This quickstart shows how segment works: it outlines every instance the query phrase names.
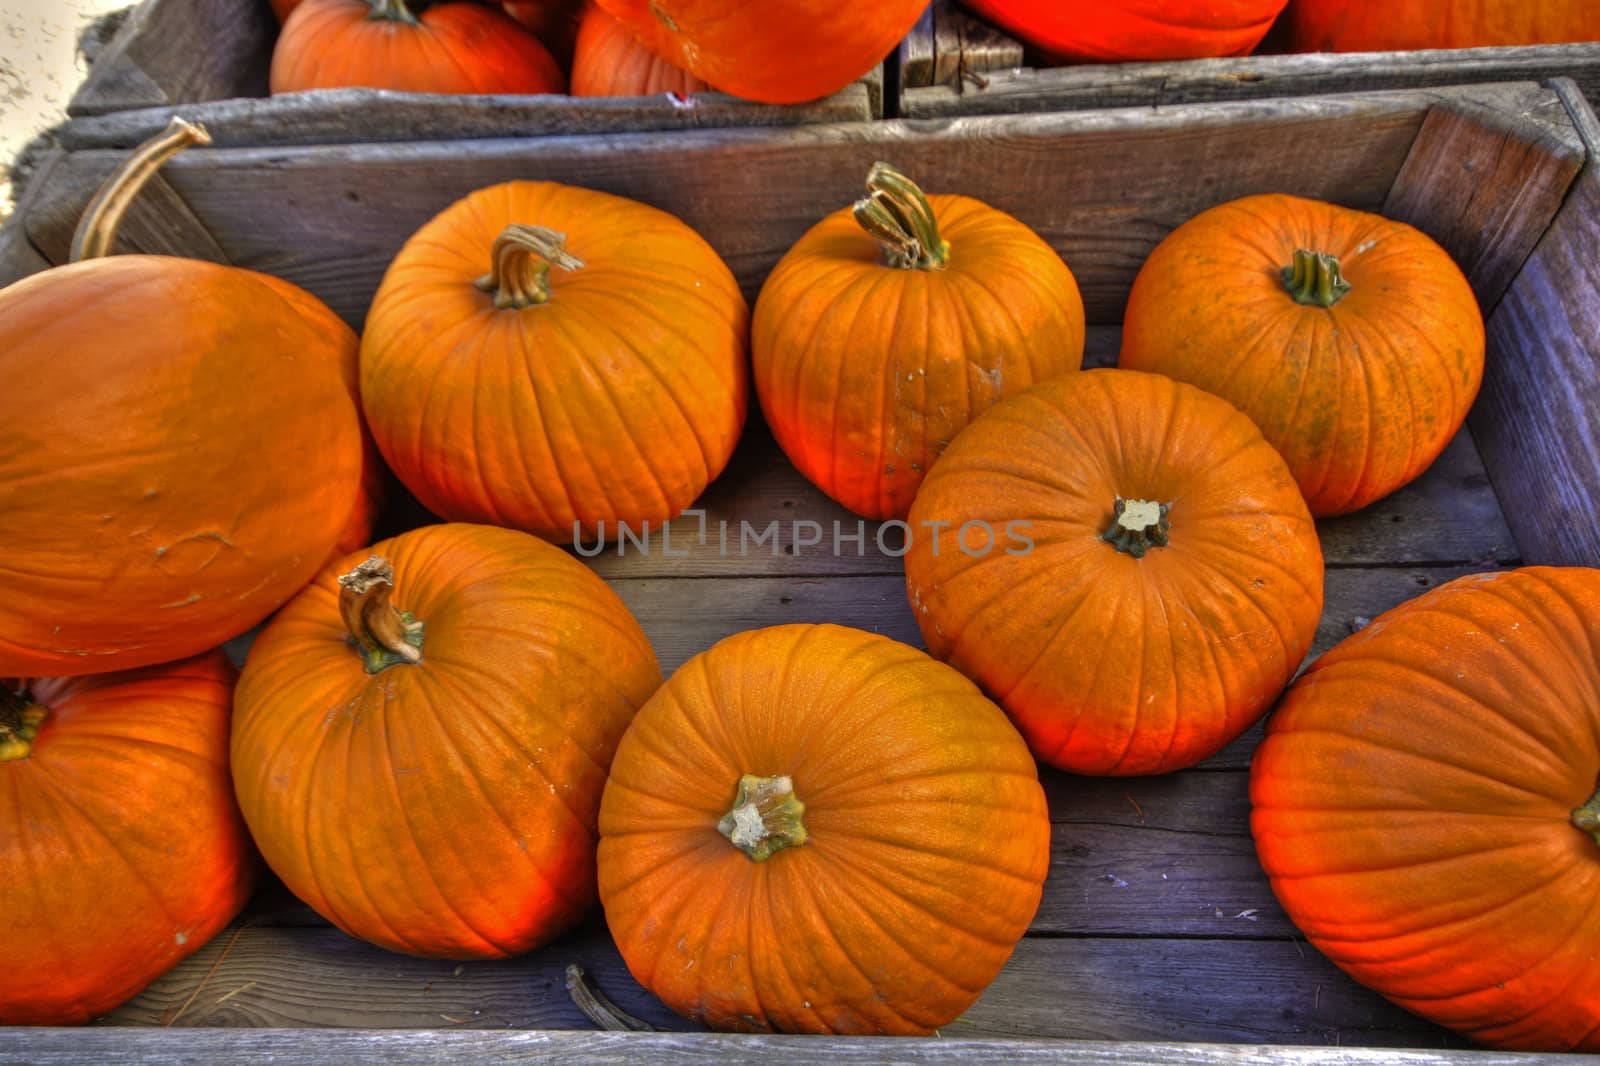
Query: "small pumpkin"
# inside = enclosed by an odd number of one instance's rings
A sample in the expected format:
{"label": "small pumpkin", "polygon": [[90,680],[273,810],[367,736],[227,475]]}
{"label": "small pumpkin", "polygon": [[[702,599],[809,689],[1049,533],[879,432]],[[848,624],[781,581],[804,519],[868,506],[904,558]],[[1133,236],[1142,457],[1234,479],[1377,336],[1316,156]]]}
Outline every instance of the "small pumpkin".
{"label": "small pumpkin", "polygon": [[1110,62],[1164,60],[1246,55],[1262,40],[1283,8],[1286,0],[964,0],[967,6],[1059,60],[1075,62]]}
{"label": "small pumpkin", "polygon": [[424,527],[372,546],[373,560],[331,567],[266,625],[251,649],[236,694],[232,744],[233,776],[241,808],[263,856],[289,889],[343,931],[388,949],[422,956],[467,959],[511,956],[543,944],[576,920],[594,902],[595,821],[607,769],[627,722],[662,681],[654,655],[636,621],[606,584],[569,554],[525,534],[493,527],[450,524]]}
{"label": "small pumpkin", "polygon": [[556,62],[539,40],[499,9],[461,0],[430,5],[419,17],[412,12],[406,0],[304,0],[282,31],[274,48],[269,79],[272,94],[345,87],[362,87],[434,94],[536,94],[564,92],[566,80]]}
{"label": "small pumpkin", "polygon": [[1093,370],[1045,382],[988,410],[957,438],[931,471],[910,512],[912,539],[905,561],[909,597],[929,650],[978,682],[1012,717],[1039,759],[1072,772],[1115,775],[1165,773],[1213,755],[1260,717],[1279,695],[1311,647],[1322,606],[1322,558],[1315,528],[1285,463],[1248,419],[1221,399],[1165,377],[1119,370]]}
{"label": "small pumpkin", "polygon": [[1419,476],[1458,432],[1482,382],[1485,346],[1484,323],[1471,287],[1448,253],[1414,227],[1370,213],[1278,193],[1244,198],[1209,209],[1175,229],[1153,251],[1137,275],[1127,304],[1119,366],[1169,375],[1226,398],[1250,416],[1286,458],[1314,515],[1337,515],[1361,509]]}
{"label": "small pumpkin", "polygon": [[927,470],[949,441],[979,412],[1003,397],[1081,366],[1085,335],[1084,308],[1075,278],[1053,249],[1022,222],[973,198],[955,195],[927,195],[891,166],[878,162],[867,176],[868,198],[828,216],[806,233],[772,269],[758,297],[752,324],[752,358],[756,388],[768,425],[793,464],[822,491],[856,513],[875,518],[903,518]]}
{"label": "small pumpkin", "polygon": [[446,519],[512,526],[560,543],[617,533],[617,522],[661,524],[688,507],[727,464],[742,428],[747,402],[747,307],[733,274],[705,241],[673,215],[622,197],[550,182],[511,182],[472,193],[420,229],[398,253],[377,290],[361,342],[361,396],[374,436],[391,469],[427,508]]}
{"label": "small pumpkin", "polygon": [[571,95],[595,97],[650,95],[660,93],[688,94],[707,90],[706,83],[653,53],[628,30],[602,8],[592,6],[585,10],[578,28],[571,77]]}
{"label": "small pumpkin", "polygon": [[504,11],[537,37],[563,69],[570,69],[575,41],[581,18],[587,7],[586,0],[506,0],[501,5]]}
{"label": "small pumpkin", "polygon": [[715,1029],[923,1035],[956,1018],[997,975],[1037,910],[1049,857],[1049,821],[1034,761],[1005,716],[960,674],[889,638],[831,625],[790,625],[738,633],[685,663],[640,711],[618,749],[601,806],[599,876],[607,923],[633,976],[674,1009]]}
{"label": "small pumpkin", "polygon": [[0,942],[0,1025],[69,1025],[83,1023],[116,1007],[205,944],[238,913],[252,890],[259,865],[233,797],[227,762],[228,716],[235,671],[219,651],[178,663],[88,678],[27,680],[25,697],[0,685],[0,897],[5,899],[8,927]]}
{"label": "small pumpkin", "polygon": [[355,338],[316,299],[275,278],[212,263],[148,254],[109,256],[120,216],[166,157],[206,138],[203,130],[181,121],[134,154],[101,193],[80,227],[72,264],[36,274],[0,291],[0,351],[4,352],[4,387],[0,387],[0,538],[6,561],[0,572],[0,675],[77,675],[173,661],[216,646],[254,626],[304,585],[354,523],[362,469],[361,424],[350,386]]}
{"label": "small pumpkin", "polygon": [[1488,1046],[1532,1050],[1600,1052],[1600,965],[1594,949],[1600,934],[1600,640],[1600,570],[1533,567],[1458,578],[1386,613],[1318,659],[1296,682],[1271,718],[1250,770],[1251,828],[1263,867],[1290,918],[1315,946],[1355,979],[1410,1010]]}
{"label": "small pumpkin", "polygon": [[1600,40],[1600,7],[1589,0],[1392,0],[1378,6],[1369,0],[1290,0],[1285,16],[1290,50],[1343,52],[1441,49],[1550,44]]}
{"label": "small pumpkin", "polygon": [[927,0],[877,0],[873,3],[843,5],[831,0],[767,0],[761,3],[730,4],[725,0],[598,0],[599,5],[620,21],[655,54],[725,92],[751,100],[770,103],[795,103],[822,98],[845,87],[879,64],[915,24]]}

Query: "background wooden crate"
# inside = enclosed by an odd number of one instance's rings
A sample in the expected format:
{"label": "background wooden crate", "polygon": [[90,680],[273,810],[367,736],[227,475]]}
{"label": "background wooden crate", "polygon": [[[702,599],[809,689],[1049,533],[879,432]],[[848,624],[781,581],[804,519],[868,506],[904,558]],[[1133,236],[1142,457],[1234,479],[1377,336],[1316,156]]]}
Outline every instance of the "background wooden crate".
{"label": "background wooden crate", "polygon": [[[855,199],[871,161],[887,158],[935,191],[966,191],[1034,225],[1075,270],[1090,310],[1090,364],[1114,362],[1127,288],[1153,244],[1199,209],[1269,189],[1316,196],[1410,220],[1440,240],[1465,268],[1489,322],[1489,368],[1467,428],[1423,478],[1358,514],[1318,522],[1329,573],[1316,655],[1381,611],[1461,574],[1527,562],[1600,564],[1600,304],[1600,178],[1595,121],[1570,81],[1551,89],[1521,84],[1051,115],[567,138],[487,139],[468,142],[191,150],[174,161],[129,218],[121,250],[186,253],[273,272],[308,287],[358,328],[387,261],[421,222],[472,188],[515,177],[572,181],[645,200],[683,216],[726,258],[751,298],[776,259],[820,216]],[[440,1061],[451,1055],[507,1054],[520,1060],[798,1056],[848,1061],[1005,1057],[1065,1062],[1298,1062],[1304,1055],[1263,1045],[1319,1045],[1320,1062],[1473,1062],[1460,1040],[1355,985],[1302,940],[1274,900],[1248,837],[1247,770],[1259,726],[1211,760],[1165,777],[1096,780],[1045,770],[1054,833],[1049,883],[1031,930],[981,1002],[933,1041],[913,1043],[551,1033],[589,1027],[563,991],[564,966],[581,962],[610,997],[663,1029],[692,1029],[633,983],[597,915],[556,943],[511,961],[457,964],[398,957],[349,939],[270,884],[232,928],[101,1023],[108,1026],[272,1027],[256,1034],[0,1030],[0,1060],[109,1062],[269,1051],[283,1061]],[[634,609],[668,671],[729,632],[788,621],[839,621],[919,644],[893,537],[840,554],[796,545],[795,519],[855,531],[856,521],[807,485],[754,423],[729,468],[698,504],[708,525],[781,526],[777,543],[734,558],[698,541],[701,516],[684,516],[672,528],[683,557],[610,551],[590,562]],[[22,222],[35,265],[62,259],[75,218],[121,152],[61,152],[35,187]],[[1441,1049],[1441,1055],[1346,1052],[1330,1061],[1326,1045]],[[414,1035],[303,1034],[305,1027],[413,1028]],[[1483,1063],[1556,1062],[1557,1056],[1484,1055]],[[542,1030],[497,1036],[441,1030]]]}
{"label": "background wooden crate", "polygon": [[1560,45],[1401,52],[1329,54],[1269,54],[1235,58],[1050,67],[1033,63],[1020,42],[968,11],[955,0],[935,0],[899,48],[898,116],[931,117],[1143,106],[1510,81],[1571,77],[1592,101],[1600,98],[1600,42]]}
{"label": "background wooden crate", "polygon": [[566,96],[449,96],[364,90],[325,90],[276,98],[268,97],[268,70],[279,27],[265,0],[142,0],[100,55],[68,108],[75,121],[62,130],[59,139],[67,148],[130,147],[163,128],[175,110],[208,126],[219,145],[288,145],[599,133],[618,131],[781,125],[866,120],[882,114],[882,68],[823,100],[797,105],[762,105],[711,91],[684,97],[581,98]]}

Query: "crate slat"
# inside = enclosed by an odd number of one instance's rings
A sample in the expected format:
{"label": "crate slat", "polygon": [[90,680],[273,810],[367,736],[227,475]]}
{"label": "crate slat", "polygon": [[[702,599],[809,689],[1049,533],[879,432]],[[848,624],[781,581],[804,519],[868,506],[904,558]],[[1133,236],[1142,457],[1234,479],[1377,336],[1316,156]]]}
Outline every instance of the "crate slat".
{"label": "crate slat", "polygon": [[135,8],[96,59],[87,77],[68,105],[68,114],[77,116],[245,96],[266,95],[271,48],[278,26],[265,0],[145,0]]}

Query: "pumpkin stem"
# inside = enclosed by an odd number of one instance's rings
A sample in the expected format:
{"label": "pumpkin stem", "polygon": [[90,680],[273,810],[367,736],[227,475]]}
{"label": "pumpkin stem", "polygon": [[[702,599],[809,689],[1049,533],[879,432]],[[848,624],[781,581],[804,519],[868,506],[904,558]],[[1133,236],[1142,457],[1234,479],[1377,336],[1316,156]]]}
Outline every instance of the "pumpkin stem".
{"label": "pumpkin stem", "polygon": [[916,184],[889,164],[877,161],[872,167],[866,180],[869,196],[855,203],[853,213],[858,223],[883,244],[886,260],[895,269],[943,270],[949,258],[949,244],[940,237],[934,212],[924,193]]}
{"label": "pumpkin stem", "polygon": [[368,20],[399,22],[409,25],[420,25],[420,21],[412,12],[404,0],[369,0],[371,7]]}
{"label": "pumpkin stem", "polygon": [[602,993],[589,981],[583,968],[576,964],[568,964],[565,973],[565,984],[570,997],[579,1010],[602,1030],[615,1031],[657,1031],[656,1027],[635,1017],[623,1010]]}
{"label": "pumpkin stem", "polygon": [[1342,276],[1339,260],[1335,256],[1302,249],[1295,251],[1292,264],[1281,269],[1282,279],[1290,295],[1297,303],[1330,308],[1350,290],[1351,286]]}
{"label": "pumpkin stem", "polygon": [[792,779],[786,775],[767,777],[746,773],[739,781],[733,807],[718,823],[718,830],[753,861],[762,862],[783,849],[804,844],[808,835],[803,823],[804,805],[794,794]]}
{"label": "pumpkin stem", "polygon": [[1579,829],[1594,836],[1597,843],[1600,843],[1600,789],[1583,805],[1572,811],[1571,818],[1573,825]]}
{"label": "pumpkin stem", "polygon": [[26,695],[13,692],[7,687],[0,685],[0,763],[27,758],[31,751],[31,744],[48,712],[44,707],[31,701]]}
{"label": "pumpkin stem", "polygon": [[135,149],[101,186],[81,217],[71,245],[70,262],[76,262],[111,255],[119,226],[130,205],[166,161],[190,146],[211,144],[211,137],[204,127],[174,115],[164,131],[148,140]]}
{"label": "pumpkin stem", "polygon": [[1118,550],[1140,559],[1151,547],[1163,547],[1168,544],[1170,523],[1167,517],[1172,504],[1141,500],[1127,500],[1119,496],[1115,498],[1113,521],[1100,538],[1110,543]]}
{"label": "pumpkin stem", "polygon": [[475,282],[480,291],[495,292],[494,303],[498,309],[520,309],[548,302],[551,295],[548,280],[549,268],[554,265],[569,272],[585,267],[584,261],[564,250],[565,234],[540,226],[512,224],[495,240],[492,251],[492,271]]}
{"label": "pumpkin stem", "polygon": [[390,561],[373,555],[349,573],[340,576],[340,611],[348,631],[348,639],[364,658],[369,673],[375,674],[397,664],[414,664],[421,661],[424,625],[410,613],[396,609],[390,602],[394,572]]}

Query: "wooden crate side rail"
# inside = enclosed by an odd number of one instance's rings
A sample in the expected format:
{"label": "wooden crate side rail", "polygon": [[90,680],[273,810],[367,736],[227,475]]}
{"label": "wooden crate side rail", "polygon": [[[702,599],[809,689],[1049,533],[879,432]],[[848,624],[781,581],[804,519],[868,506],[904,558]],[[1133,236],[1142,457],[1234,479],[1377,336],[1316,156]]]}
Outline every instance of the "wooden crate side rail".
{"label": "wooden crate side rail", "polygon": [[92,65],[90,72],[69,103],[68,114],[74,116],[266,94],[272,40],[277,24],[265,0],[143,0],[132,12]]}

